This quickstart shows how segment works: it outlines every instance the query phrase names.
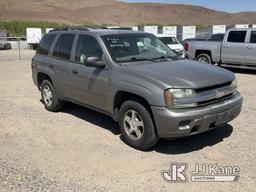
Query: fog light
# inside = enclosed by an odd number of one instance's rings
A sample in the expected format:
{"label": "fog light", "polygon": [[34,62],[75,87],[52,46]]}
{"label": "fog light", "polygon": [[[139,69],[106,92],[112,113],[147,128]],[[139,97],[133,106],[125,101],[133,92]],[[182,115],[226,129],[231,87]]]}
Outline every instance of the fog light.
{"label": "fog light", "polygon": [[186,121],[181,121],[179,124],[179,130],[189,130],[191,127],[192,120],[184,120]]}

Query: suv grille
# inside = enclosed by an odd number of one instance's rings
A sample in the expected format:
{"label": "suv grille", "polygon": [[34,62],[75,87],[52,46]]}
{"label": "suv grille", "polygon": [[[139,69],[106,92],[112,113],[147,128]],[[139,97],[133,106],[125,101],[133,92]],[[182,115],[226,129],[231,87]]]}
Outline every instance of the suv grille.
{"label": "suv grille", "polygon": [[236,91],[236,87],[231,87],[231,81],[230,83],[220,84],[222,85],[217,85],[205,88],[196,89],[197,97],[196,96],[197,106],[199,107],[208,105],[216,103],[232,98],[234,94]]}

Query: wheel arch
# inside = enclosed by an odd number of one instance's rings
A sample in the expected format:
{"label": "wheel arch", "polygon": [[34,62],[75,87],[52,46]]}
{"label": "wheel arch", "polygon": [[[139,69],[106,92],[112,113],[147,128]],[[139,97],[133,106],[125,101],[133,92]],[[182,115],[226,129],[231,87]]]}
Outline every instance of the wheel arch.
{"label": "wheel arch", "polygon": [[37,79],[36,77],[37,82],[37,86],[40,91],[42,83],[44,80],[47,80],[51,82],[53,86],[53,82],[51,78],[48,74],[42,72],[38,72],[37,75]]}
{"label": "wheel arch", "polygon": [[210,50],[196,50],[195,54],[195,58],[196,58],[201,54],[207,54],[211,59],[212,61],[212,54]]}
{"label": "wheel arch", "polygon": [[119,112],[121,107],[124,102],[130,100],[135,101],[143,105],[149,112],[152,118],[153,122],[154,122],[153,114],[151,109],[150,104],[144,97],[138,94],[131,92],[123,90],[118,90],[120,91],[117,91],[114,97],[113,108],[114,115],[114,119],[117,121],[119,118]]}

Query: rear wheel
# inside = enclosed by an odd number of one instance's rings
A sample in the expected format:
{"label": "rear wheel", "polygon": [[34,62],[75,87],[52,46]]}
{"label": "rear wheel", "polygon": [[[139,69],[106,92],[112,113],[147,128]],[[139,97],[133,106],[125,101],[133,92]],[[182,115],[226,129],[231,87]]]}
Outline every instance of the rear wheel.
{"label": "rear wheel", "polygon": [[158,140],[158,136],[155,130],[153,122],[149,112],[148,111],[143,105],[135,101],[127,101],[122,104],[120,111],[119,127],[120,127],[122,134],[123,137],[126,143],[131,146],[135,148],[144,150],[149,148],[156,144]]}
{"label": "rear wheel", "polygon": [[60,110],[63,106],[63,103],[60,101],[58,99],[54,90],[54,88],[51,82],[47,80],[45,80],[42,82],[41,89],[41,95],[43,103],[46,109],[49,111],[55,112]]}
{"label": "rear wheel", "polygon": [[197,59],[197,61],[201,63],[212,64],[212,62],[211,58],[208,54],[202,53],[198,55],[196,59]]}

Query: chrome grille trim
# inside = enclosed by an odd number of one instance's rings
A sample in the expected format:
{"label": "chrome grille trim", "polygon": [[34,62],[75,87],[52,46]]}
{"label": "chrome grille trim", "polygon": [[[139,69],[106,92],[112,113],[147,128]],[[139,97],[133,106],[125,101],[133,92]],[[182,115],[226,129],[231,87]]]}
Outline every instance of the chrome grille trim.
{"label": "chrome grille trim", "polygon": [[223,87],[217,86],[217,88],[211,89],[203,88],[204,91],[198,92],[196,92],[196,97],[192,98],[188,98],[176,100],[174,100],[174,104],[179,105],[185,105],[193,103],[196,103],[198,108],[199,107],[210,105],[216,103],[232,98],[235,94],[237,90],[237,88],[235,87],[231,87],[231,85],[224,85]]}
{"label": "chrome grille trim", "polygon": [[[199,102],[215,99],[218,99],[222,97],[226,97],[224,96],[234,93],[236,90],[236,88],[228,86],[224,86],[226,87],[223,87],[215,89],[202,92],[198,93],[197,92],[196,101]],[[218,96],[219,93],[221,93],[221,96]]]}

